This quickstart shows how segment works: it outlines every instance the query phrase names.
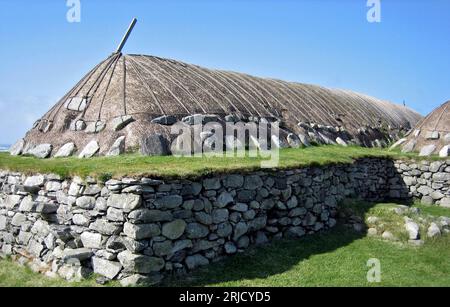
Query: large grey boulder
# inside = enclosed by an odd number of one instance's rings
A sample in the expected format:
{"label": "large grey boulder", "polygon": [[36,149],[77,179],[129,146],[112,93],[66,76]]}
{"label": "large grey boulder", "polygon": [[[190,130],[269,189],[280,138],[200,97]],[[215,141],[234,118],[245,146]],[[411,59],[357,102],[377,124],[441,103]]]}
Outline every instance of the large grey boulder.
{"label": "large grey boulder", "polygon": [[100,149],[99,145],[97,141],[93,140],[94,141],[89,142],[81,152],[78,157],[81,158],[90,158],[97,154]]}
{"label": "large grey boulder", "polygon": [[101,234],[110,236],[112,235],[119,234],[122,229],[122,227],[116,224],[111,223],[104,219],[97,219],[95,222],[90,224],[89,229],[93,230]]}
{"label": "large grey boulder", "polygon": [[22,138],[15,143],[15,144],[10,147],[9,152],[11,155],[16,156],[21,155],[25,146],[25,142]]}
{"label": "large grey boulder", "polygon": [[174,124],[177,122],[177,118],[175,116],[171,115],[165,115],[158,117],[150,121],[153,123],[163,125],[167,125],[169,126]]}
{"label": "large grey boulder", "polygon": [[118,137],[111,147],[109,151],[106,155],[109,156],[117,156],[123,154],[125,151],[125,136]]}
{"label": "large grey boulder", "polygon": [[423,147],[422,148],[420,151],[419,156],[430,156],[435,150],[437,145],[431,144]]}
{"label": "large grey boulder", "polygon": [[142,139],[141,142],[140,151],[142,155],[157,156],[162,156],[169,155],[170,153],[169,141],[160,134],[154,134],[149,136]]}
{"label": "large grey boulder", "polygon": [[41,144],[37,146],[28,151],[28,155],[29,154],[38,158],[43,159],[48,158],[50,155],[53,148],[54,147],[50,144]]}
{"label": "large grey boulder", "polygon": [[125,115],[123,116],[117,117],[112,120],[111,123],[112,130],[117,131],[119,131],[126,127],[126,126],[134,121],[133,117],[129,115]]}
{"label": "large grey boulder", "polygon": [[114,279],[119,273],[122,269],[122,265],[118,262],[109,261],[107,260],[96,257],[92,257],[92,266],[94,273],[107,277],[109,279]]}
{"label": "large grey boulder", "polygon": [[60,158],[72,156],[76,149],[76,147],[74,143],[70,142],[62,146],[57,152],[54,156],[54,158]]}

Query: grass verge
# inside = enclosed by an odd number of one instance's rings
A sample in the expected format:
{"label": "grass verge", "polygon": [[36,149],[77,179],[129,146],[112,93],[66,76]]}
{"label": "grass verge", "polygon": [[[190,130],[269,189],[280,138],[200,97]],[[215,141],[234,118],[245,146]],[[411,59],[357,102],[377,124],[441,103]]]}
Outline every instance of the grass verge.
{"label": "grass verge", "polygon": [[[42,160],[31,157],[17,157],[11,156],[7,153],[0,153],[0,169],[28,173],[54,173],[66,177],[77,175],[84,177],[89,175],[101,179],[124,176],[148,176],[170,178],[196,177],[213,173],[228,173],[236,171],[245,172],[260,169],[263,158],[259,157],[230,158],[205,156],[198,158],[165,156],[153,157],[147,157],[136,154],[130,154],[117,157],[99,157],[88,159],[79,159],[75,157],[67,158]],[[322,146],[300,149],[280,149],[279,164],[278,169],[294,168],[310,165],[321,165],[337,163],[350,163],[355,159],[366,157],[383,157],[395,159],[401,159],[418,158],[416,154],[404,154],[397,151],[390,151],[383,149],[372,149],[353,146],[346,147],[338,146]]]}

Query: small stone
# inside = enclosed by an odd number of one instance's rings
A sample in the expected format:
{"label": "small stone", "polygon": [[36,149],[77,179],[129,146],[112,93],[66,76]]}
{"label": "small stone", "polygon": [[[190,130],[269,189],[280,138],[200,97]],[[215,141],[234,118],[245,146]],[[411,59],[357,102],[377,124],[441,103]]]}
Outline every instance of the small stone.
{"label": "small stone", "polygon": [[76,206],[80,208],[88,210],[91,210],[95,207],[96,201],[97,200],[93,197],[87,196],[83,196],[79,198],[77,198],[76,202]]}
{"label": "small stone", "polygon": [[97,121],[93,122],[89,122],[86,127],[85,132],[91,134],[98,133],[104,130],[106,126],[106,123],[102,121]]}
{"label": "small stone", "polygon": [[94,273],[104,276],[111,280],[115,278],[119,273],[122,269],[122,265],[118,262],[109,261],[107,260],[96,257],[92,257],[92,266]]}
{"label": "small stone", "polygon": [[80,237],[82,243],[85,248],[89,248],[98,249],[102,248],[102,238],[101,234],[89,232],[83,232]]}
{"label": "small stone", "polygon": [[62,260],[67,263],[75,259],[79,261],[83,261],[89,259],[93,254],[93,253],[90,249],[86,248],[81,248],[77,249],[65,249],[63,252],[62,256]]}
{"label": "small stone", "polygon": [[260,188],[263,186],[263,182],[260,176],[256,175],[250,175],[245,177],[244,188],[248,190],[255,190]]}
{"label": "small stone", "polygon": [[104,235],[110,235],[119,234],[122,229],[122,227],[118,225],[113,224],[104,219],[97,219],[95,222],[90,224],[89,228]]}
{"label": "small stone", "polygon": [[229,213],[227,209],[215,209],[212,211],[212,215],[213,223],[217,223],[215,224],[221,223],[227,221],[229,217]]}
{"label": "small stone", "polygon": [[224,191],[226,192],[222,192],[217,199],[217,202],[218,206],[222,208],[227,206],[229,204],[233,203],[234,200],[232,195],[228,192]]}
{"label": "small stone", "polygon": [[298,148],[301,147],[302,143],[297,135],[291,133],[287,135],[287,141],[290,147],[294,148]]}
{"label": "small stone", "polygon": [[98,141],[93,140],[87,144],[81,152],[78,157],[81,158],[90,158],[97,154],[100,149],[99,144],[96,142]]}
{"label": "small stone", "polygon": [[123,222],[124,220],[124,215],[122,210],[111,207],[109,207],[107,211],[107,213],[106,217],[109,221],[118,222]]}
{"label": "small stone", "polygon": [[241,175],[228,175],[224,180],[224,186],[227,188],[239,188],[243,186],[244,182],[244,177]]}
{"label": "small stone", "polygon": [[371,236],[376,236],[378,232],[376,228],[369,228],[367,232],[368,235]]}
{"label": "small stone", "polygon": [[165,115],[152,119],[151,122],[156,124],[165,125],[169,126],[174,124],[178,121],[176,117],[172,115]]}
{"label": "small stone", "polygon": [[209,264],[209,260],[203,256],[199,254],[197,254],[190,256],[186,257],[185,263],[186,261],[186,266],[191,270],[196,268],[200,266],[204,266]]}
{"label": "small stone", "polygon": [[106,155],[107,156],[118,156],[124,153],[125,151],[125,136],[120,136],[122,137],[117,138]]}
{"label": "small stone", "polygon": [[24,189],[28,192],[32,192],[30,193],[36,192],[42,187],[44,186],[45,180],[44,176],[40,175],[36,175],[38,176],[31,176],[26,179],[24,183]]}
{"label": "small stone", "polygon": [[135,240],[139,240],[151,238],[157,236],[161,234],[161,230],[157,224],[143,224],[135,225],[127,222],[124,225],[123,231],[125,235]]}
{"label": "small stone", "polygon": [[338,137],[336,139],[336,143],[339,145],[346,147],[348,146],[347,142],[345,142],[342,138]]}
{"label": "small stone", "polygon": [[409,235],[409,239],[411,240],[415,240],[419,239],[419,227],[416,222],[411,221],[409,221],[405,223],[405,228]]}
{"label": "small stone", "polygon": [[427,133],[425,137],[428,140],[435,140],[439,139],[439,137],[440,135],[438,131],[431,131],[427,132]]}
{"label": "small stone", "polygon": [[427,236],[430,238],[436,237],[441,235],[441,232],[439,227],[435,222],[431,223],[427,231]]}
{"label": "small stone", "polygon": [[436,147],[436,145],[432,144],[430,145],[424,146],[420,151],[419,156],[429,156],[435,151]]}
{"label": "small stone", "polygon": [[197,223],[189,223],[186,228],[186,233],[188,238],[192,239],[196,239],[205,237],[208,235],[209,231],[208,227],[205,226]]}
{"label": "small stone", "polygon": [[182,236],[186,228],[186,222],[183,220],[175,220],[175,221],[168,223],[164,224],[162,228],[162,235],[172,240],[175,240]]}
{"label": "small stone", "polygon": [[132,211],[139,207],[141,204],[141,196],[136,194],[130,194],[127,193],[123,194],[111,194],[107,201],[107,206],[122,210],[127,213]]}
{"label": "small stone", "polygon": [[138,273],[143,274],[148,274],[154,272],[158,272],[164,267],[165,263],[162,258],[152,257],[141,255],[134,254],[129,251],[124,251],[118,254],[118,259],[126,271]]}
{"label": "small stone", "polygon": [[183,201],[183,200],[182,196],[178,195],[169,195],[156,199],[155,204],[156,208],[159,209],[173,209],[178,207],[182,205]]}
{"label": "small stone", "polygon": [[237,247],[231,242],[227,242],[224,247],[226,254],[235,254],[237,251]]}
{"label": "small stone", "polygon": [[391,241],[395,240],[395,238],[393,234],[392,233],[388,231],[384,231],[382,235],[382,238],[388,240],[393,240]]}
{"label": "small stone", "polygon": [[164,222],[171,221],[173,218],[172,214],[168,211],[153,210],[145,209],[139,209],[131,212],[128,216],[129,220],[136,224],[143,223]]}
{"label": "small stone", "polygon": [[121,286],[125,287],[138,286],[150,286],[155,285],[161,282],[163,278],[164,277],[160,274],[156,274],[146,275],[135,274],[125,278],[121,280],[120,281]]}
{"label": "small stone", "polygon": [[134,121],[133,117],[129,115],[122,115],[124,116],[117,117],[112,120],[111,123],[112,130],[116,131],[116,132],[121,130]]}
{"label": "small stone", "polygon": [[62,158],[72,156],[75,151],[76,151],[76,147],[74,143],[67,143],[60,148],[54,156],[54,158]]}
{"label": "small stone", "polygon": [[221,185],[220,183],[220,179],[216,178],[208,178],[203,180],[203,185],[206,190],[216,190],[220,189]]}

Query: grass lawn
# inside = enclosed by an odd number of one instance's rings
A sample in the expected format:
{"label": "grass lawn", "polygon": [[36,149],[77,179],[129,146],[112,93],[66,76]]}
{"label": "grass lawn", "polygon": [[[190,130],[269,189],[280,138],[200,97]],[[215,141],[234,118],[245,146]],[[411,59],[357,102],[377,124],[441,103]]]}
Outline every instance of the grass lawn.
{"label": "grass lawn", "polygon": [[[75,157],[67,158],[42,160],[30,157],[14,157],[6,153],[0,153],[0,169],[30,173],[36,172],[45,173],[55,173],[65,177],[76,175],[84,177],[90,175],[102,179],[107,179],[113,177],[137,175],[160,177],[192,177],[216,173],[226,173],[238,170],[242,172],[260,169],[263,158],[254,158],[250,157],[240,158],[207,157],[195,158],[186,157],[180,158],[171,156],[147,157],[136,154],[132,154],[115,157],[100,157],[89,159],[79,159]],[[365,157],[418,158],[416,153],[404,154],[397,151],[390,151],[383,149],[372,149],[354,146],[345,147],[339,146],[322,146],[300,149],[280,149],[279,168],[291,168],[309,165],[321,165],[333,163],[349,163],[355,159]]]}
{"label": "grass lawn", "polygon": [[[450,286],[450,234],[438,238],[426,240],[423,246],[415,247],[401,241],[395,242],[385,241],[375,237],[370,237],[341,225],[328,232],[308,236],[298,240],[282,240],[257,248],[252,248],[243,253],[198,270],[187,276],[166,281],[165,286],[362,286]],[[0,286],[92,286],[96,283],[92,280],[77,284],[69,284],[60,280],[51,280],[7,260],[1,260],[0,265]],[[365,217],[372,215],[378,216],[389,222],[390,210],[395,204],[378,204],[376,205],[362,205],[361,213]],[[368,271],[367,262],[369,258],[378,258],[381,264],[381,283],[368,283],[366,277]],[[422,211],[421,216],[432,215],[450,217],[450,209],[417,205]],[[391,221],[396,220],[391,215]]]}

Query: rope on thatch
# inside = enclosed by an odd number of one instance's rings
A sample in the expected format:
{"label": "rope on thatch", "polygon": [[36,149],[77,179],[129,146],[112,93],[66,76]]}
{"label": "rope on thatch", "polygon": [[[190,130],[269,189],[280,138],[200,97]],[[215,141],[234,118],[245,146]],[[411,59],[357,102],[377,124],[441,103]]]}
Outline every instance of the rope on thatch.
{"label": "rope on thatch", "polygon": [[[168,79],[175,84],[191,97],[191,98],[200,108],[203,112],[203,113],[207,113],[207,112],[204,107],[198,99],[192,94],[190,90],[186,88],[183,84],[174,78],[170,73],[166,74],[168,73],[164,74]],[[161,72],[167,72],[159,66],[154,63],[153,61],[148,61],[153,65],[151,66]],[[204,88],[200,86],[202,90],[202,91],[207,92]],[[220,103],[217,100],[216,103]],[[147,64],[142,64],[145,65]]]}
{"label": "rope on thatch", "polygon": [[438,118],[435,123],[434,130],[436,130],[443,116],[446,112],[448,107],[450,104],[450,103],[447,103],[443,109],[442,107],[442,113],[441,111],[438,117]]}
{"label": "rope on thatch", "polygon": [[142,84],[145,90],[146,89],[150,95],[156,103],[159,108],[161,112],[161,115],[166,115],[166,113],[162,107],[162,106],[159,100],[154,93],[149,87],[147,83],[143,80],[143,78],[133,62],[134,61],[130,61],[130,65],[133,69],[135,72],[138,79]]}
{"label": "rope on thatch", "polygon": [[118,61],[119,63],[119,59],[118,57],[114,64],[111,74],[107,83],[105,91],[101,101],[98,114],[97,121],[100,121],[101,119],[101,112],[109,89],[113,76],[114,78],[114,73],[116,69],[117,65]]}
{"label": "rope on thatch", "polygon": [[137,61],[135,59],[131,58],[131,62],[132,60],[135,64],[140,66],[144,70],[154,79],[168,92],[172,95],[172,96],[178,103],[181,106],[186,110],[186,112],[190,113],[189,109],[185,106],[183,102],[173,93],[170,88],[165,85],[162,81],[149,70],[142,65]]}
{"label": "rope on thatch", "polygon": [[[213,84],[206,76],[201,74],[198,70],[195,70],[195,66],[191,65],[187,66],[183,66],[183,70],[187,71],[187,75],[193,75],[197,77],[204,82],[213,88],[219,95],[223,97],[224,100],[228,101],[228,103],[234,107],[236,107],[235,106],[231,100],[231,99],[226,96],[220,89],[217,85]],[[216,102],[221,108],[226,110],[225,112],[229,111],[225,109],[221,104],[219,100],[215,100]],[[233,96],[238,100],[237,98],[232,91],[229,91],[229,94]],[[208,90],[204,88],[204,87],[200,85],[203,91],[209,92],[208,91]],[[160,61],[164,61],[162,60],[160,59]],[[217,80],[216,83],[218,83]]]}
{"label": "rope on thatch", "polygon": [[127,113],[126,100],[126,72],[127,74],[126,65],[126,59],[127,58],[123,57],[123,89],[122,87],[123,93],[123,101],[124,115],[128,114]]}

